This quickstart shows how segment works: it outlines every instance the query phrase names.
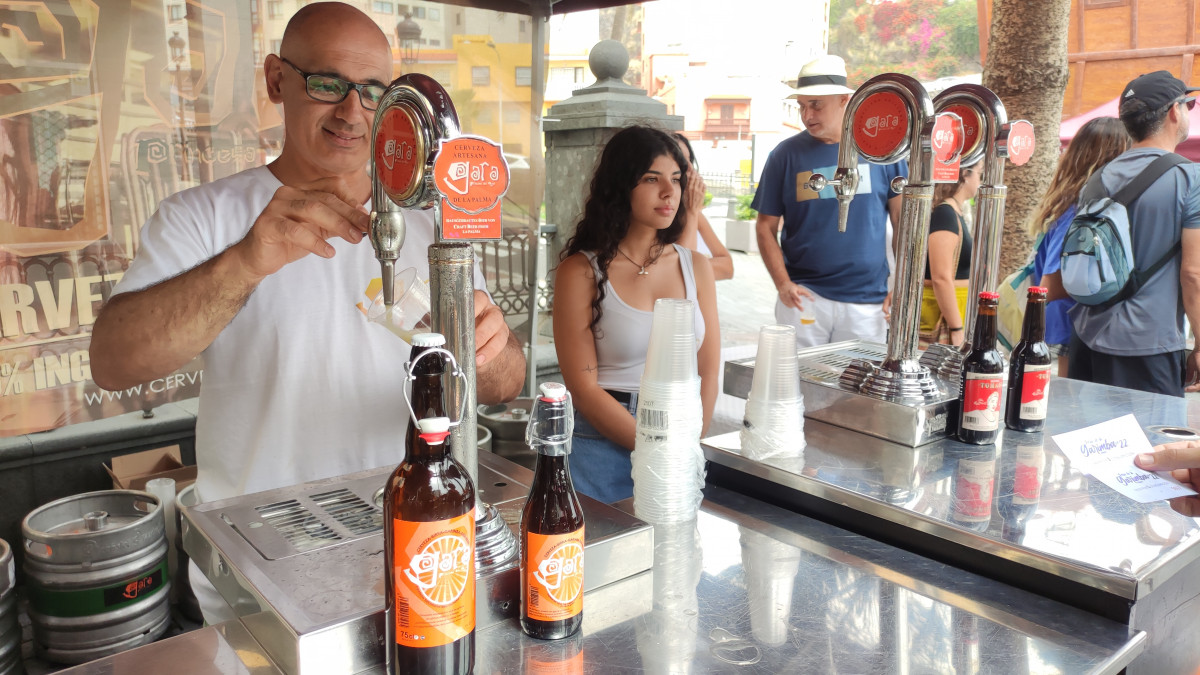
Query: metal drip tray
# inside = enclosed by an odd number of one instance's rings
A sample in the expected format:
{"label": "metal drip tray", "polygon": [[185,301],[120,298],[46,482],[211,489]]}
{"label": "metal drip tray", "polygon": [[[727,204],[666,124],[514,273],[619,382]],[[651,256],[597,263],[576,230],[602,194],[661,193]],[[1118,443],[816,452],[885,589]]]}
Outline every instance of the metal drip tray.
{"label": "metal drip tray", "polygon": [[[358,672],[384,663],[384,604],[382,512],[376,495],[393,468],[383,468],[183,509],[183,545],[191,557],[285,673]],[[653,565],[653,532],[650,526],[617,509],[581,496],[587,524],[585,592],[642,573]],[[532,475],[527,469],[489,453],[480,453],[477,487],[481,500],[495,506],[504,525],[516,534]],[[514,616],[519,608],[519,575],[514,563],[478,575],[476,628],[480,631]]]}
{"label": "metal drip tray", "polygon": [[[949,393],[956,390],[958,384],[947,381],[941,373],[932,373],[932,379],[942,394],[931,397],[928,402],[893,401],[868,395],[858,390],[863,384],[870,369],[882,363],[886,356],[886,345],[855,340],[799,350],[797,354],[801,391],[804,398],[805,416],[910,447],[916,447],[946,436],[952,416],[958,411],[958,397]],[[755,358],[726,361],[724,376],[724,393],[742,398],[747,398],[752,383]]]}

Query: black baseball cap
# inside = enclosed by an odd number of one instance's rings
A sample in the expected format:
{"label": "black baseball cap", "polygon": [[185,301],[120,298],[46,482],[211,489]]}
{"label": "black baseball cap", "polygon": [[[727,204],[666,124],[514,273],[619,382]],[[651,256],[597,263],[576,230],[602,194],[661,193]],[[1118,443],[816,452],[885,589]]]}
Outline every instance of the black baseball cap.
{"label": "black baseball cap", "polygon": [[1157,110],[1177,101],[1198,90],[1194,88],[1187,88],[1186,84],[1165,70],[1161,70],[1138,76],[1126,86],[1121,96],[1121,103],[1131,100],[1139,100],[1150,110]]}

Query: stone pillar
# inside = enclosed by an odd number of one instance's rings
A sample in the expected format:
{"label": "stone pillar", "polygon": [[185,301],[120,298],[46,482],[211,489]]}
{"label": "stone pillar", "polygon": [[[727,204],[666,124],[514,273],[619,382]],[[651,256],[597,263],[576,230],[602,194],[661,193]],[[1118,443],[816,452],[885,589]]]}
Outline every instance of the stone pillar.
{"label": "stone pillar", "polygon": [[666,105],[647,96],[646,90],[635,88],[621,81],[630,63],[626,47],[614,40],[604,40],[594,46],[589,57],[589,67],[598,80],[594,85],[577,90],[571,97],[550,107],[543,124],[546,148],[546,223],[557,226],[557,233],[549,242],[547,267],[551,285],[560,254],[580,218],[592,176],[604,144],[619,130],[634,124],[652,125],[670,131],[683,130],[683,116],[667,115]]}

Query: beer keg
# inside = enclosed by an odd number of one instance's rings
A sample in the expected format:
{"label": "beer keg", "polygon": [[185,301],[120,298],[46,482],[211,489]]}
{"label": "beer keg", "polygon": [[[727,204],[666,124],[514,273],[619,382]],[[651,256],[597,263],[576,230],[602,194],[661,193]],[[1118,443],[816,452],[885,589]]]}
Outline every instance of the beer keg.
{"label": "beer keg", "polygon": [[21,663],[21,632],[18,620],[14,588],[15,582],[15,569],[13,556],[10,548],[4,540],[0,539],[0,675],[15,675],[22,672]]}
{"label": "beer keg", "polygon": [[36,655],[48,660],[68,664],[81,663],[152,642],[164,633],[169,623],[169,582],[167,567],[167,545],[161,505],[153,495],[128,489],[77,494],[45,505],[28,514],[22,523],[25,551],[24,566]]}

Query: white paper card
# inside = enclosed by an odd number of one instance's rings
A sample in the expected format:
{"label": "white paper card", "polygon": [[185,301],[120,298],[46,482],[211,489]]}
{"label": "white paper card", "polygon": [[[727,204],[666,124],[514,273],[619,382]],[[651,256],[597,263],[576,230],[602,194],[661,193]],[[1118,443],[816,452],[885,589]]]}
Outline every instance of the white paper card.
{"label": "white paper card", "polygon": [[1169,475],[1146,471],[1132,464],[1136,454],[1152,452],[1152,447],[1133,414],[1124,416],[1085,428],[1052,436],[1053,440],[1070,460],[1073,467],[1094,477],[1118,492],[1139,502],[1144,503],[1198,494],[1173,479]]}

